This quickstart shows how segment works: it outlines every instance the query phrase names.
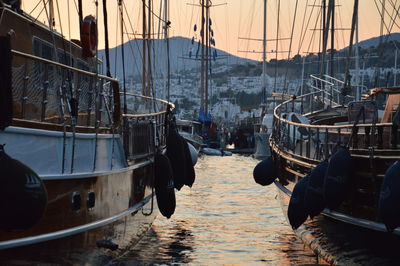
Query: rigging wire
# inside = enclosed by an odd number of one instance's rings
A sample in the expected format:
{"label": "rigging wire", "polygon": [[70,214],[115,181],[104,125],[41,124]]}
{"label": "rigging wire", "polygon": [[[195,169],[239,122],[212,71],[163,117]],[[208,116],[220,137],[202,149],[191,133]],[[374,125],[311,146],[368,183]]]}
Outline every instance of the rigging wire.
{"label": "rigging wire", "polygon": [[[278,53],[279,35],[280,15],[280,9],[281,1],[279,0],[277,0],[277,20],[276,37],[275,55],[275,66],[274,83],[274,92],[278,91],[277,90],[277,81],[278,57]],[[283,93],[282,96],[283,98]]]}
{"label": "rigging wire", "polygon": [[127,93],[126,89],[126,85],[125,66],[125,60],[124,41],[124,37],[123,20],[124,22],[123,16],[123,12],[122,1],[124,0],[118,0],[118,8],[120,13],[120,17],[121,37],[121,53],[122,61],[123,81],[124,101],[124,114],[127,114],[127,98],[126,93]]}
{"label": "rigging wire", "polygon": [[29,15],[31,15],[41,3],[41,1],[39,0],[35,7],[29,12]]}
{"label": "rigging wire", "polygon": [[[301,48],[303,45],[305,38],[307,34],[307,30],[309,26],[312,16],[313,12],[314,12],[315,6],[317,0],[314,0],[314,2],[312,6],[312,7],[307,23],[304,29],[304,33],[302,37],[299,45],[299,50],[298,50],[300,53]],[[312,35],[311,39],[315,38],[314,37],[315,32],[313,32]],[[317,20],[318,22],[319,15],[318,13],[318,15]],[[309,47],[307,50],[309,51]]]}
{"label": "rigging wire", "polygon": [[[381,18],[382,18],[382,21],[385,27],[388,32],[388,34],[390,34],[389,29],[384,20],[385,13],[387,13],[393,23],[399,28],[400,28],[399,24],[396,23],[395,18],[392,17],[385,7],[383,8],[382,12],[380,12],[376,1],[378,0],[374,0],[374,2],[377,8]],[[382,3],[382,0],[379,0],[380,3]],[[397,13],[398,15],[398,12]]]}
{"label": "rigging wire", "polygon": [[[134,30],[134,28],[129,15],[128,10],[124,2],[122,2],[124,8],[127,15],[128,20],[132,33]],[[131,39],[129,34],[127,34],[129,41],[128,43],[131,50],[132,55],[133,57],[135,53],[134,53],[132,45],[132,40],[137,40],[137,38],[133,37],[135,38]],[[142,58],[142,52],[139,46],[138,42],[135,41],[136,47],[140,58]],[[138,65],[137,60],[133,60],[135,64],[137,72],[140,73],[140,69]],[[128,28],[124,19],[124,26],[126,31],[128,31]]]}
{"label": "rigging wire", "polygon": [[[288,52],[288,56],[287,60],[289,61],[290,60],[291,52],[292,45],[293,39],[294,30],[296,21],[298,6],[298,0],[296,0],[294,15],[294,17],[292,27],[290,40]],[[288,63],[286,70],[284,84],[284,88],[287,92],[288,91],[288,87],[287,89],[286,86],[287,78],[289,65]]]}

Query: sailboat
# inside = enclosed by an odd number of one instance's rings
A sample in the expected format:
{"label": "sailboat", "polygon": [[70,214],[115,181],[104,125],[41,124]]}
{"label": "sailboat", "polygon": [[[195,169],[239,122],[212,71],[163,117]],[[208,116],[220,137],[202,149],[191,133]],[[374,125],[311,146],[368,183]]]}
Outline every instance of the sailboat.
{"label": "sailboat", "polygon": [[[0,7],[0,207],[1,211],[0,232],[0,261],[4,262],[20,259],[36,263],[53,261],[59,263],[92,263],[111,252],[121,252],[138,241],[151,225],[158,211],[155,195],[155,155],[164,152],[166,147],[166,135],[173,105],[166,101],[147,96],[128,94],[120,88],[119,81],[111,76],[107,59],[108,75],[99,74],[99,65],[103,64],[97,56],[97,19],[90,15],[83,18],[82,1],[78,1],[79,9],[81,40],[69,40],[53,29],[53,7],[43,6],[49,20],[48,26],[21,10],[20,1],[2,1]],[[142,108],[127,104],[127,98]],[[173,192],[173,187],[165,183],[165,189]],[[107,27],[106,10],[104,6],[105,27]],[[108,37],[106,33],[106,48],[108,48]]]}
{"label": "sailboat", "polygon": [[[362,99],[357,99],[358,83],[351,87],[348,71],[344,82],[328,75],[310,76],[309,91],[298,96],[293,96],[275,107],[272,133],[269,143],[271,156],[257,165],[254,171],[254,177],[259,184],[264,185],[275,184],[279,192],[279,198],[285,215],[294,230],[301,230],[305,221],[320,214],[340,222],[365,229],[369,232],[378,232],[389,235],[400,235],[400,212],[398,202],[400,187],[398,180],[400,173],[400,160],[398,131],[400,112],[399,103],[400,87],[379,87],[371,88]],[[326,48],[330,20],[334,15],[335,1],[329,1],[327,15],[324,22],[323,43]],[[358,0],[354,3],[350,42],[348,50],[349,59],[352,53],[354,35],[357,27],[358,9]],[[383,115],[379,118],[377,100],[381,96],[386,99]]]}

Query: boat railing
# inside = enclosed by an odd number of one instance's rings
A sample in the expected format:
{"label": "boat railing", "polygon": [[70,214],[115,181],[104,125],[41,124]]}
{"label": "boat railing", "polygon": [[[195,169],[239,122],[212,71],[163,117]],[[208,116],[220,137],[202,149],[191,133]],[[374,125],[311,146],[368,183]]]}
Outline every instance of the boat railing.
{"label": "boat railing", "polygon": [[118,80],[100,74],[77,68],[54,61],[17,51],[12,50],[14,65],[12,70],[13,82],[12,94],[13,93],[14,124],[32,126],[32,123],[39,124],[41,128],[67,132],[102,133],[123,134],[125,150],[128,159],[137,159],[154,154],[156,147],[165,146],[165,123],[168,109],[174,108],[168,102],[150,97],[126,93],[127,113],[121,114],[121,108],[126,98],[120,93]]}
{"label": "boat railing", "polygon": [[119,92],[118,81],[112,78],[51,60],[18,51],[12,50],[13,60],[12,78],[13,82],[13,115],[15,122],[37,122],[46,128],[57,126],[65,126],[69,132],[74,128],[86,128],[88,132],[93,132],[99,129],[109,129],[114,128],[119,125],[120,115],[119,104],[115,101]]}
{"label": "boat railing", "polygon": [[[327,106],[322,100],[323,91],[319,90],[299,96],[292,96],[292,98],[276,106],[274,110],[273,131],[270,140],[272,148],[281,154],[285,153],[287,157],[293,160],[299,160],[307,163],[316,162],[329,158],[336,150],[339,146],[348,146],[353,153],[357,153],[360,156],[374,156],[374,151],[382,151],[395,152],[397,148],[398,136],[397,127],[394,127],[392,123],[378,123],[376,116],[373,122],[365,124],[362,118],[357,121],[348,122],[348,114],[345,106]],[[306,122],[307,118],[311,120]]]}
{"label": "boat railing", "polygon": [[126,108],[127,112],[122,115],[123,119],[123,130],[124,146],[128,159],[139,159],[155,153],[157,148],[161,148],[166,146],[166,124],[170,118],[169,115],[174,107],[174,105],[166,101],[152,97],[130,93],[120,93],[120,97],[122,102],[126,99]]}

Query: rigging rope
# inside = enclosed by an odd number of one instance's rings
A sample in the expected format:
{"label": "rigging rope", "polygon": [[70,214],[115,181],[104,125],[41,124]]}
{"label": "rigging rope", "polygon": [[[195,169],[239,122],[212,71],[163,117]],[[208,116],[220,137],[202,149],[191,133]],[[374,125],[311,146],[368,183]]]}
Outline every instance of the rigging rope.
{"label": "rigging rope", "polygon": [[[289,61],[290,60],[292,44],[293,40],[294,30],[296,21],[298,5],[298,0],[296,0],[294,15],[294,17],[292,27],[290,40],[288,52],[288,56],[287,60]],[[286,70],[284,84],[284,88],[286,91],[287,93],[288,89],[287,87],[286,89],[286,84],[287,80],[288,70],[289,65],[288,63]]]}
{"label": "rigging rope", "polygon": [[126,92],[127,94],[126,87],[125,66],[125,61],[124,44],[124,40],[123,21],[123,13],[122,0],[118,0],[118,6],[120,13],[121,40],[121,50],[122,62],[123,78],[123,82],[124,100],[124,114],[127,114],[127,99]]}
{"label": "rigging rope", "polygon": [[[276,36],[275,55],[275,66],[274,85],[274,92],[278,91],[277,90],[277,78],[278,60],[278,53],[279,35],[280,16],[280,7],[281,1],[279,0],[277,0],[277,21]],[[282,101],[283,99],[283,94],[282,95]],[[283,89],[282,92],[283,93]]]}

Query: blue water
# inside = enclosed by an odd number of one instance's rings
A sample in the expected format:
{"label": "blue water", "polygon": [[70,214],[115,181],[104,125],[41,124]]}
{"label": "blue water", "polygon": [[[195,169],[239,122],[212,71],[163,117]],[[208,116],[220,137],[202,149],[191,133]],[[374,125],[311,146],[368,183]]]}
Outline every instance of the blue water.
{"label": "blue water", "polygon": [[196,182],[191,189],[186,187],[176,193],[177,201],[176,213],[169,220],[159,215],[150,230],[137,245],[121,257],[115,259],[110,263],[117,265],[180,264],[217,265],[232,265],[236,264],[247,265],[267,264],[282,265],[317,264],[319,259],[295,235],[289,226],[288,226],[276,197],[277,191],[273,185],[269,187],[262,187],[254,183],[252,171],[258,161],[249,157],[234,155],[230,157],[201,157],[196,167]]}

